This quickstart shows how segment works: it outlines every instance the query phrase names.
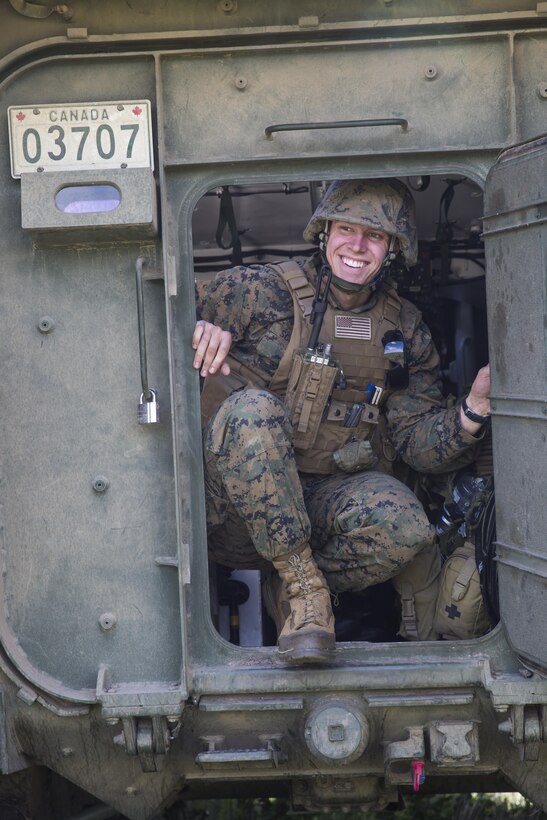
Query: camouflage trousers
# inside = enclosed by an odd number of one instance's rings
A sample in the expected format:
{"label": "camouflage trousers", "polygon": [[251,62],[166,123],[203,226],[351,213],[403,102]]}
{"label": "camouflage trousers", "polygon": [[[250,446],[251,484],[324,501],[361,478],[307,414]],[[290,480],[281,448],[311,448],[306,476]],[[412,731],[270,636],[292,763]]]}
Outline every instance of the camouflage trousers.
{"label": "camouflage trousers", "polygon": [[357,591],[394,577],[422,551],[428,554],[426,576],[431,571],[434,533],[421,504],[407,487],[389,475],[374,471],[326,476],[299,475],[292,446],[292,425],[283,402],[266,391],[246,389],[227,397],[208,425],[204,435],[206,498],[209,551],[214,560],[231,567],[262,567],[310,543],[317,563],[324,573],[332,592]]}

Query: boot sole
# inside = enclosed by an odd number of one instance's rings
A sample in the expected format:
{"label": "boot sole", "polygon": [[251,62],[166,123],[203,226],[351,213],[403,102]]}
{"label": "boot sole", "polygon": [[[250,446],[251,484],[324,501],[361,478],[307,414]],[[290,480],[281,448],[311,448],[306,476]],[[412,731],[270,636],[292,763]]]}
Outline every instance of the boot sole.
{"label": "boot sole", "polygon": [[287,663],[323,663],[331,661],[335,654],[336,643],[334,635],[325,635],[324,633],[319,635],[312,635],[290,636],[280,639],[278,643],[278,652]]}

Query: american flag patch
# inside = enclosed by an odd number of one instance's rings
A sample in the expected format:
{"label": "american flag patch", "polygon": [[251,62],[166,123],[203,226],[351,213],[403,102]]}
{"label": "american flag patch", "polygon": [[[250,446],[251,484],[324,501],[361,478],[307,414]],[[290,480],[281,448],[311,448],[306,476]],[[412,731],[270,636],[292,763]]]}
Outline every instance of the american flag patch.
{"label": "american flag patch", "polygon": [[371,320],[369,317],[353,316],[335,316],[335,338],[350,338],[367,340],[371,340],[372,334]]}

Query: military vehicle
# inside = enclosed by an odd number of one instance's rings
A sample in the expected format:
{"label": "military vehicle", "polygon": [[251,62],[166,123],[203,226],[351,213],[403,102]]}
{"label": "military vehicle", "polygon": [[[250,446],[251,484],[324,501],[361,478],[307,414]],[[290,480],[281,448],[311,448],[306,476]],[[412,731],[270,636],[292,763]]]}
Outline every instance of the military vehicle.
{"label": "military vehicle", "polygon": [[[547,3],[542,0],[360,0],[295,2],[255,0],[77,0],[58,6],[46,0],[8,0],[0,8],[2,341],[1,350],[0,799],[1,813],[40,819],[175,816],[176,806],[193,798],[285,794],[298,811],[394,805],[403,794],[516,790],[547,810],[547,550],[546,183],[547,123]],[[403,641],[386,632],[388,593],[352,603],[338,619],[336,660],[326,667],[288,668],[280,661],[260,599],[260,580],[208,564],[200,444],[200,379],[193,369],[194,279],[237,263],[287,258],[310,251],[300,236],[325,181],[378,176],[403,178],[413,189],[419,214],[420,258],[417,268],[400,278],[400,290],[421,305],[440,348],[447,395],[462,396],[477,367],[490,358],[492,371],[492,440],[496,514],[482,510],[483,538],[495,624],[479,639],[422,643]]]}

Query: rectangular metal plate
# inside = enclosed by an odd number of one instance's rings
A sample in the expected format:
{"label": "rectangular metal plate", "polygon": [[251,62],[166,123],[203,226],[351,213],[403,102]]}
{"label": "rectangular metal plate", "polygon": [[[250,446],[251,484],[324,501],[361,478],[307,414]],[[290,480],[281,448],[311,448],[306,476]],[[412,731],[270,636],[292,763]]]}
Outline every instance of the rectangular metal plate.
{"label": "rectangular metal plate", "polygon": [[151,106],[148,100],[101,103],[89,103],[58,105],[9,106],[8,113],[12,177],[16,178],[25,173],[40,171],[66,171],[116,168],[153,167],[153,159],[151,133]]}

